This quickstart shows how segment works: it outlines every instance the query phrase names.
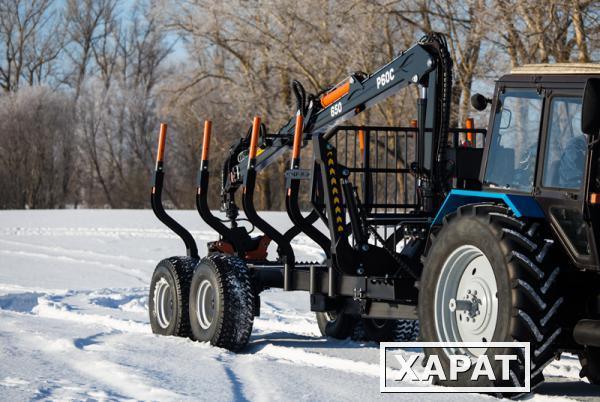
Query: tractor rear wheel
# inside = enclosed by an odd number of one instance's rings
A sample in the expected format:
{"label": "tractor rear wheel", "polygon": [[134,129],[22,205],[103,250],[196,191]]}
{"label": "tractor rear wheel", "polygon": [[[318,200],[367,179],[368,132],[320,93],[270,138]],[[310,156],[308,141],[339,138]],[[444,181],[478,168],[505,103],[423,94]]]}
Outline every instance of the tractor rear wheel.
{"label": "tractor rear wheel", "polygon": [[215,253],[201,260],[196,267],[192,278],[189,296],[189,319],[194,340],[209,342],[213,345],[237,352],[244,348],[248,343],[252,330],[255,308],[255,295],[246,265],[243,260],[235,256]]}
{"label": "tractor rear wheel", "polygon": [[[454,214],[447,216],[441,229],[431,237],[432,243],[423,260],[424,266],[419,295],[419,312],[422,337],[424,341],[466,342],[511,341],[531,342],[531,388],[543,382],[542,370],[557,354],[556,341],[562,330],[556,321],[563,298],[557,285],[560,269],[551,256],[552,240],[545,237],[540,223],[518,219],[506,207],[489,204],[463,206]],[[491,350],[462,347],[426,349],[426,355],[437,354],[446,372],[449,366],[448,355],[457,353],[473,357],[483,354],[491,354]],[[510,362],[510,380],[501,381],[498,374],[493,386],[523,386],[524,370],[524,357],[517,352],[518,360]],[[472,369],[459,376],[458,381],[438,381],[442,386],[492,386],[487,379],[471,380]],[[488,356],[495,373],[500,373],[500,362]],[[509,354],[516,352],[508,347],[498,353]]]}
{"label": "tractor rear wheel", "polygon": [[190,327],[188,309],[189,288],[194,268],[198,260],[188,257],[171,257],[160,262],[157,266],[152,277],[149,295],[149,315],[152,332],[156,334],[173,336],[190,337]]}
{"label": "tractor rear wheel", "polygon": [[396,332],[395,341],[416,341],[419,336],[419,320],[399,320],[397,325]]}

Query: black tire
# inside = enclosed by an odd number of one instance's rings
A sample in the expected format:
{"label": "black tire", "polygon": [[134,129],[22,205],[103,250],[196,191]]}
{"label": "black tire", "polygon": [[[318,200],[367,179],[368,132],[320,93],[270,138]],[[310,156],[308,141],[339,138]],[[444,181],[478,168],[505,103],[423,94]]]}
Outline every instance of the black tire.
{"label": "black tire", "polygon": [[401,342],[416,341],[419,336],[419,320],[398,320],[397,328],[396,329],[395,340]]}
{"label": "black tire", "polygon": [[326,337],[330,337],[336,339],[345,339],[352,336],[357,319],[352,316],[335,312],[317,312],[316,315],[317,321],[321,334]]}
{"label": "black tire", "polygon": [[[424,269],[420,283],[419,302],[419,311],[422,341],[446,341],[438,338],[434,303],[436,287],[444,262],[453,251],[464,245],[473,245],[481,250],[492,266],[497,286],[498,315],[492,340],[531,342],[531,388],[543,382],[542,370],[557,354],[556,341],[562,330],[556,321],[563,298],[557,285],[560,271],[556,260],[551,257],[552,240],[545,238],[542,224],[517,218],[504,206],[483,204],[462,206],[457,212],[446,217],[440,230],[431,236],[431,245],[423,259]],[[521,355],[518,361],[510,366],[511,380],[504,382],[496,380],[494,386],[516,386],[524,376],[524,359]],[[477,382],[470,381],[470,371],[456,381],[446,382],[440,380],[439,385],[460,386],[490,385],[489,381]],[[446,370],[449,364],[447,356],[442,349],[426,350],[426,354],[437,354]],[[490,359],[495,372],[499,373],[500,368],[494,359]],[[515,353],[507,349],[498,353]]]}
{"label": "black tire", "polygon": [[376,342],[391,342],[396,340],[396,331],[398,327],[398,320],[392,320],[368,318],[361,318],[361,325],[365,340]]}
{"label": "black tire", "polygon": [[596,385],[600,385],[600,348],[596,347],[586,346],[583,351],[579,352],[579,357],[582,368],[580,372],[580,378],[586,377],[590,383]]}
{"label": "black tire", "polygon": [[391,342],[396,341],[401,342],[416,341],[419,331],[418,320],[391,320],[363,318],[358,321],[353,334],[353,340],[360,341],[385,342]]}
{"label": "black tire", "polygon": [[[189,299],[189,319],[194,340],[209,342],[215,346],[224,348],[234,352],[242,350],[248,343],[252,330],[255,308],[255,294],[252,288],[248,270],[243,260],[237,257],[223,254],[215,253],[201,260],[195,268],[191,284]],[[199,301],[198,296],[205,296]]]}
{"label": "black tire", "polygon": [[[171,336],[189,337],[191,334],[188,309],[189,293],[189,289],[194,268],[198,261],[190,257],[171,257],[160,262],[155,269],[152,277],[149,295],[149,315],[152,332],[156,334]],[[166,303],[162,308],[157,305],[157,296]],[[165,282],[167,286],[162,286]],[[163,312],[160,316],[158,312]],[[162,298],[160,294],[164,294]]]}

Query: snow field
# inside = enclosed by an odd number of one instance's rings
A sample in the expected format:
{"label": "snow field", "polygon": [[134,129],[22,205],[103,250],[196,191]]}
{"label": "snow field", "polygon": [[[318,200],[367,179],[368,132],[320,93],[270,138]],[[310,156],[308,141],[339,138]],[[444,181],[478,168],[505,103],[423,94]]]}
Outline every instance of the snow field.
{"label": "snow field", "polygon": [[[71,210],[67,211],[0,211],[0,399],[13,401],[37,399],[48,400],[243,400],[262,401],[285,400],[430,400],[489,400],[494,398],[481,395],[383,395],[379,393],[379,349],[377,344],[329,340],[321,337],[306,293],[269,290],[262,294],[261,316],[256,318],[249,348],[240,355],[186,339],[156,336],[151,333],[147,315],[147,296],[151,274],[159,259],[184,252],[182,243],[153,217],[151,211]],[[544,371],[548,380],[529,400],[591,399],[599,395],[595,388],[579,379],[579,364],[576,357],[564,354],[560,361],[553,362]],[[202,223],[194,211],[177,211],[173,215],[192,231],[203,254],[207,242],[217,236]],[[320,261],[323,255],[308,239],[301,237],[293,243],[300,260]],[[268,220],[281,228],[288,224],[284,213],[268,213]]]}

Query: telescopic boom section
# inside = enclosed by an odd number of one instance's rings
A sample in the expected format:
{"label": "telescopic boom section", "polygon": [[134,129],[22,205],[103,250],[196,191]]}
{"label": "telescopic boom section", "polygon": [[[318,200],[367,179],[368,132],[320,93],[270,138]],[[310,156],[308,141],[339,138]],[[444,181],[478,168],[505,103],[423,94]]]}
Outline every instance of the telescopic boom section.
{"label": "telescopic boom section", "polygon": [[188,231],[165,212],[162,202],[162,193],[164,178],[164,154],[167,130],[167,124],[161,123],[160,128],[159,137],[155,170],[151,195],[151,203],[153,211],[159,220],[180,237],[184,243],[186,248],[186,254],[191,257],[198,258],[198,251],[196,243],[192,235]]}
{"label": "telescopic boom section", "polygon": [[329,106],[344,96],[349,93],[350,87],[350,80],[345,80],[344,82],[337,86],[326,94],[320,99],[321,107],[325,108]]}

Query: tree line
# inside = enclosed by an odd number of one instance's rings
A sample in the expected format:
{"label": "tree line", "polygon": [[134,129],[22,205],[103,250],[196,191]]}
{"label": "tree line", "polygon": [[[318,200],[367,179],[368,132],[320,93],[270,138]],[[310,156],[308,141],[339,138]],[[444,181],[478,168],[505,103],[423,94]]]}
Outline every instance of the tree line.
{"label": "tree line", "polygon": [[[148,208],[148,195],[159,122],[169,123],[165,201],[175,208],[192,208],[194,201],[193,189],[200,157],[202,120],[213,119],[212,167],[216,178],[230,143],[246,134],[252,115],[259,114],[273,133],[294,114],[290,81],[298,78],[311,93],[318,93],[355,71],[371,72],[416,42],[426,32],[437,31],[445,33],[454,62],[453,125],[458,125],[472,114],[468,101],[473,91],[490,91],[492,81],[515,66],[528,63],[591,62],[599,60],[600,3],[590,0],[359,0],[299,1],[285,0],[186,0],[129,1],[121,0],[0,0],[0,189],[0,208],[66,208],[71,207]],[[415,116],[415,94],[411,89],[356,116],[355,124],[407,125]],[[260,209],[282,209],[284,201],[282,189],[284,162],[280,161],[259,177],[256,200]],[[210,206],[218,208],[219,180],[212,180]]]}

